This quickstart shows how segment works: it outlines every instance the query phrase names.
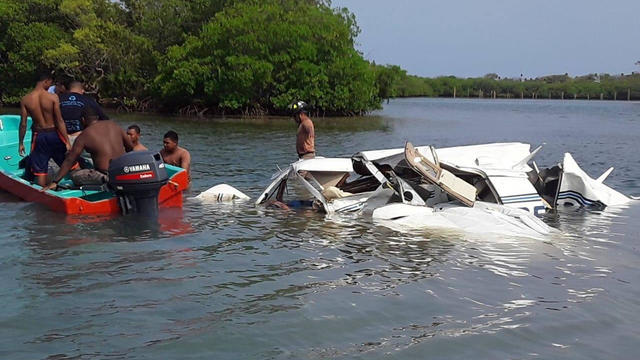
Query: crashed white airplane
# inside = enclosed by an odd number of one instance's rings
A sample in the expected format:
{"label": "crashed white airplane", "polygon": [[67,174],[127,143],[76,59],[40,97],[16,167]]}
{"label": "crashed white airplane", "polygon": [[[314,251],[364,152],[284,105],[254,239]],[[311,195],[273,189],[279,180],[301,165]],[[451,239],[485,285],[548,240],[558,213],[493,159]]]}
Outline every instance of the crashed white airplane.
{"label": "crashed white airplane", "polygon": [[[370,216],[378,223],[398,230],[422,228],[446,228],[470,232],[487,232],[536,237],[555,231],[535,216],[559,205],[596,206],[600,207],[624,204],[633,200],[601,183],[612,169],[594,181],[578,167],[570,154],[566,153],[563,163],[548,169],[539,170],[534,162],[532,169],[528,164],[541,147],[530,153],[530,145],[521,143],[498,143],[436,149],[432,146],[414,147],[408,142],[404,149],[373,150],[359,153],[350,158],[318,158],[298,161],[273,175],[273,180],[256,201],[256,205],[275,204],[282,207],[287,207],[284,197],[289,181],[298,181],[307,193],[306,198],[287,202],[292,206],[306,206],[328,213],[360,212]],[[247,198],[243,193],[224,184],[213,187],[196,198],[220,201]]]}

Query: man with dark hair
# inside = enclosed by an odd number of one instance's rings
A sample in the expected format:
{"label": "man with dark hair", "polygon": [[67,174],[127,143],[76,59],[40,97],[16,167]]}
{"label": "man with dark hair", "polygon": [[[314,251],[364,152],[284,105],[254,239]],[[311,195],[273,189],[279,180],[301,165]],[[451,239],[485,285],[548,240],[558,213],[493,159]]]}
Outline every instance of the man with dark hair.
{"label": "man with dark hair", "polygon": [[102,110],[101,108],[91,97],[84,95],[84,87],[83,83],[77,80],[74,80],[69,83],[68,89],[69,91],[60,95],[60,108],[72,145],[83,129],[82,121],[83,113],[88,107],[92,107],[100,120],[108,120],[109,118]]}
{"label": "man with dark hair", "polygon": [[107,173],[110,161],[121,156],[126,152],[131,151],[133,147],[129,138],[124,131],[114,122],[110,120],[98,121],[99,116],[93,107],[88,107],[83,118],[83,124],[85,129],[77,138],[62,164],[60,169],[50,184],[41,191],[44,191],[56,188],[58,184],[70,171],[80,155],[85,150],[91,155],[95,169],[83,169],[75,171],[71,174],[71,178],[76,186],[89,185],[100,185],[109,181]]}
{"label": "man with dark hair", "polygon": [[21,119],[19,127],[19,155],[24,156],[25,152],[24,141],[27,125],[27,117],[31,116],[33,121],[32,132],[32,142],[29,163],[39,185],[45,187],[48,168],[48,162],[52,157],[59,166],[64,161],[66,151],[70,148],[66,127],[60,112],[58,96],[47,92],[53,81],[51,74],[47,73],[40,76],[34,89],[21,99]]}
{"label": "man with dark hair", "polygon": [[128,127],[126,132],[130,139],[133,145],[133,150],[136,151],[143,151],[148,150],[147,147],[146,147],[139,142],[141,130],[139,126],[134,124]]}
{"label": "man with dark hair", "polygon": [[309,116],[309,105],[302,101],[297,101],[290,106],[292,114],[298,126],[296,141],[296,149],[299,159],[310,159],[315,158],[315,136],[314,125]]}
{"label": "man with dark hair", "polygon": [[191,161],[189,152],[185,149],[178,146],[178,135],[175,131],[171,130],[164,135],[163,142],[163,148],[160,153],[165,163],[183,168],[190,174],[190,161]]}
{"label": "man with dark hair", "polygon": [[65,82],[59,79],[57,80],[56,80],[55,84],[49,87],[48,90],[49,93],[55,94],[59,96],[65,93],[66,91],[66,87]]}

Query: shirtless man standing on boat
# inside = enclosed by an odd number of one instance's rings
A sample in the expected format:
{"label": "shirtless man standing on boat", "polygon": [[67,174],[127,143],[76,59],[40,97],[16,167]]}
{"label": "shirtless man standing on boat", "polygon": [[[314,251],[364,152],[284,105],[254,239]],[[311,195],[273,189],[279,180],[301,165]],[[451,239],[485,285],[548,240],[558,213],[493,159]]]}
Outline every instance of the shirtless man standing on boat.
{"label": "shirtless man standing on boat", "polygon": [[37,184],[44,187],[46,183],[49,159],[53,158],[58,165],[62,164],[66,153],[70,148],[66,127],[61,115],[58,96],[47,91],[54,81],[50,74],[44,74],[39,77],[35,88],[21,99],[21,119],[19,127],[19,156],[25,156],[24,138],[27,130],[27,117],[31,116],[33,122],[32,133],[32,145],[29,158],[31,169],[36,178]]}
{"label": "shirtless man standing on boat", "polygon": [[111,120],[105,120],[99,121],[99,116],[92,107],[88,107],[86,116],[83,119],[85,128],[75,141],[73,146],[63,162],[59,171],[54,177],[53,182],[41,190],[43,191],[55,189],[60,181],[67,175],[80,155],[85,150],[91,155],[95,169],[84,169],[74,171],[71,175],[73,181],[76,186],[89,185],[100,185],[108,182],[108,169],[110,161],[121,156],[126,152],[132,151],[133,145],[123,129]]}

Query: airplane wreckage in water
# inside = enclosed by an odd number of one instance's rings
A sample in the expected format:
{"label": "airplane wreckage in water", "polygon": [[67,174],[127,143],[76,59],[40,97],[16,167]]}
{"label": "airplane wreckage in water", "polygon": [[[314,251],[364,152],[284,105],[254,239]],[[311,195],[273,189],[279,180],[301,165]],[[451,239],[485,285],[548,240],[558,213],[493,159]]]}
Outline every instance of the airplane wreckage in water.
{"label": "airplane wreckage in water", "polygon": [[[596,179],[589,177],[577,164],[569,153],[565,153],[563,162],[550,168],[539,169],[532,159],[540,151],[541,146],[531,152],[529,143],[500,143],[464,146],[437,149],[431,146],[414,147],[410,142],[403,148],[359,152],[350,158],[317,158],[298,161],[274,174],[271,182],[257,199],[254,204],[287,208],[291,206],[312,208],[329,214],[342,213],[358,213],[372,218],[375,223],[397,230],[436,229],[444,228],[468,232],[505,234],[518,236],[541,237],[556,231],[535,216],[560,206],[585,206],[601,208],[628,204],[632,199],[603,184],[613,167]],[[245,194],[225,183],[213,187],[197,196],[199,200],[220,202],[250,199]],[[304,190],[302,198],[286,199],[288,184],[298,182]]]}

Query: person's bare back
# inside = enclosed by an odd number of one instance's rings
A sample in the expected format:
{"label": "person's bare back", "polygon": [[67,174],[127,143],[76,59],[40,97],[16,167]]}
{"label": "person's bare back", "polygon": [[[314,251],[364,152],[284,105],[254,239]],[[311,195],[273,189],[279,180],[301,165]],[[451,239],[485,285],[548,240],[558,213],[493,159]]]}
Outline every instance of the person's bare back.
{"label": "person's bare back", "polygon": [[46,183],[46,177],[49,159],[53,158],[56,163],[61,164],[64,155],[70,148],[67,132],[61,114],[57,95],[48,93],[47,88],[52,84],[52,78],[48,73],[40,77],[34,89],[21,99],[21,119],[19,127],[19,145],[18,152],[21,157],[25,155],[24,139],[27,129],[27,117],[31,116],[33,123],[32,151],[30,155],[31,170],[36,175],[37,183],[43,187]]}
{"label": "person's bare back", "polygon": [[[79,156],[85,150],[90,154],[93,160],[95,171],[85,169],[77,171],[71,176],[73,177],[78,173],[89,171],[94,173],[89,176],[93,178],[97,176],[101,182],[106,182],[109,165],[110,161],[123,155],[124,153],[132,150],[133,146],[129,138],[124,131],[114,122],[110,120],[97,121],[97,116],[90,116],[89,119],[83,119],[85,123],[85,130],[78,136],[51,184],[43,188],[43,191],[54,189],[57,185],[69,172]],[[84,174],[77,179],[84,178],[78,181],[74,178],[74,182],[93,181],[97,179],[87,179]]]}
{"label": "person's bare back", "polygon": [[60,112],[59,101],[58,96],[47,92],[46,88],[50,85],[51,79],[45,79],[39,81],[34,89],[21,99],[21,118],[19,138],[20,145],[22,144],[26,131],[27,119],[28,115],[32,118],[34,131],[56,128],[64,139],[68,139],[65,125]]}
{"label": "person's bare back", "polygon": [[80,147],[88,152],[92,157],[94,163],[94,167],[98,170],[104,172],[108,170],[110,160],[117,158],[123,155],[126,150],[132,150],[132,145],[130,140],[124,131],[117,124],[110,120],[96,121],[92,126],[88,126],[76,140],[74,144],[74,149],[76,144]]}
{"label": "person's bare back", "polygon": [[38,130],[52,128],[56,126],[56,116],[60,116],[61,120],[58,97],[54,94],[49,93],[41,88],[36,88],[22,98],[21,103],[22,111],[26,111],[26,114],[31,117],[34,123],[34,130]]}

